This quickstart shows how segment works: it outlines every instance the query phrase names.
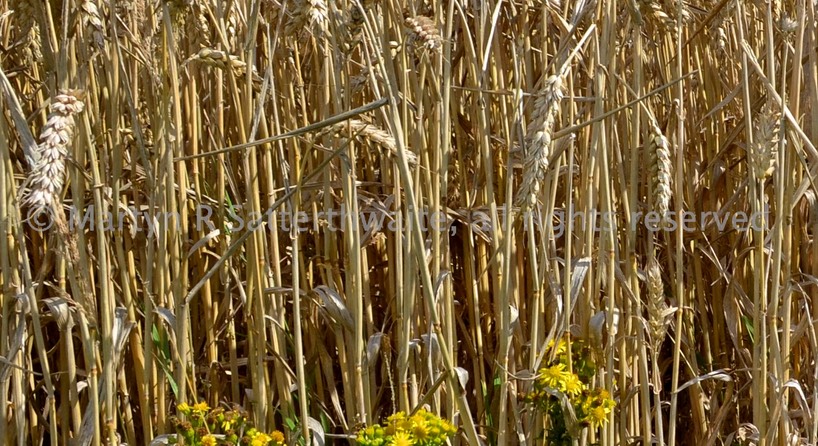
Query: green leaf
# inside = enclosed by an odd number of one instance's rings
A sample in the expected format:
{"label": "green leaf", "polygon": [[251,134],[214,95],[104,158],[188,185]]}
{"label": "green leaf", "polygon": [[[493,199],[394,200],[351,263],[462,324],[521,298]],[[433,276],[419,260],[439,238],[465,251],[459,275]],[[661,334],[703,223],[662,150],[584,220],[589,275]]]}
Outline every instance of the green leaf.
{"label": "green leaf", "polygon": [[168,362],[169,364],[170,350],[169,343],[161,337],[156,325],[151,326],[151,338],[157,350],[162,353],[155,355],[159,358],[159,363],[163,370],[165,375],[167,378],[171,387],[174,396],[178,398],[178,386],[173,377],[169,369]]}
{"label": "green leaf", "polygon": [[751,343],[755,344],[755,333],[753,323],[751,319],[749,317],[742,315],[741,317],[746,329],[747,330],[751,340]]}
{"label": "green leaf", "polygon": [[284,422],[287,427],[289,431],[295,431],[297,427],[297,423],[291,418],[288,417],[284,419]]}

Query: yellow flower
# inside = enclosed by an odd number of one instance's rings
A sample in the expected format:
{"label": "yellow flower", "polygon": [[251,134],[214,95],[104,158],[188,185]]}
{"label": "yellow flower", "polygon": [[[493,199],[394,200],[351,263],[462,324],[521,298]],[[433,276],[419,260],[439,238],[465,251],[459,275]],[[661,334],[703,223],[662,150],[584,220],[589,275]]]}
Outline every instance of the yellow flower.
{"label": "yellow flower", "polygon": [[411,438],[408,433],[402,432],[398,432],[393,436],[389,446],[412,446],[413,442]]}
{"label": "yellow flower", "polygon": [[[567,345],[565,341],[564,340],[560,340],[557,344],[555,353],[557,356],[561,355],[567,351]],[[548,345],[548,349],[553,349],[555,341],[551,340]]]}
{"label": "yellow flower", "polygon": [[572,373],[566,375],[565,379],[561,382],[562,386],[560,390],[566,394],[572,397],[576,396],[580,394],[584,388],[584,385],[581,381],[578,376]]}
{"label": "yellow flower", "polygon": [[606,411],[606,413],[610,413],[610,412],[615,406],[615,401],[610,397],[610,393],[605,389],[601,389],[597,397],[597,403],[603,407]]}
{"label": "yellow flower", "polygon": [[420,440],[426,440],[429,435],[429,430],[427,426],[426,421],[422,419],[417,419],[412,430],[412,433],[415,439]]}
{"label": "yellow flower", "polygon": [[183,402],[177,406],[177,409],[181,412],[185,414],[189,413],[189,412],[191,408],[190,407],[187,403]]}
{"label": "yellow flower", "polygon": [[276,445],[284,445],[285,441],[284,434],[281,432],[276,430],[271,433],[270,436],[271,441]]}
{"label": "yellow flower", "polygon": [[565,371],[565,364],[560,363],[550,367],[541,369],[539,381],[541,385],[555,389],[560,389],[562,383],[566,378],[569,373]]}
{"label": "yellow flower", "polygon": [[596,406],[589,412],[588,416],[588,420],[592,426],[596,426],[604,424],[607,420],[607,416],[611,409],[606,410],[603,406]]}
{"label": "yellow flower", "polygon": [[209,434],[205,436],[204,436],[201,441],[202,446],[216,446],[216,439],[213,435]]}
{"label": "yellow flower", "polygon": [[196,412],[203,413],[209,410],[209,407],[206,402],[203,401],[193,405],[193,411]]}
{"label": "yellow flower", "polygon": [[388,424],[387,432],[390,436],[398,432],[411,431],[413,424],[411,420],[407,418],[405,412],[399,412],[392,415],[387,418]]}
{"label": "yellow flower", "polygon": [[387,419],[389,423],[402,421],[406,419],[406,414],[402,411],[390,415]]}
{"label": "yellow flower", "polygon": [[251,446],[267,446],[270,441],[271,441],[271,437],[264,433],[259,432],[252,438],[251,442]]}

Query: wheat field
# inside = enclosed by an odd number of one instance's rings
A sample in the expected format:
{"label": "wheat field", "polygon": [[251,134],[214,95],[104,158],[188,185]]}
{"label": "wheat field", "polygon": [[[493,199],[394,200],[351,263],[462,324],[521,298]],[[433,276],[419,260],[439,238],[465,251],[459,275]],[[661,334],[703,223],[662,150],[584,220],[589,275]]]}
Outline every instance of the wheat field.
{"label": "wheat field", "polygon": [[818,188],[818,3],[814,0],[488,0],[0,0],[0,312],[0,443],[11,445],[322,444],[396,445],[805,445],[818,443]]}

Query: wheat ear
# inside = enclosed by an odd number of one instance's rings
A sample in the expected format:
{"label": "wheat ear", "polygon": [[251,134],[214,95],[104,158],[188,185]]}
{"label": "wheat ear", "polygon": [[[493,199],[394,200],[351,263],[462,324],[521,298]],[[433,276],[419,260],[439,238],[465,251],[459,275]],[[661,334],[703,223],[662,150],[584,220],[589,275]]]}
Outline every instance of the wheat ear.
{"label": "wheat ear", "polygon": [[96,4],[90,0],[84,0],[80,6],[82,21],[91,34],[94,43],[98,48],[102,48],[104,44],[104,40],[105,30],[99,10]]}
{"label": "wheat ear", "polygon": [[671,178],[670,143],[654,120],[650,125],[649,145],[650,161],[650,181],[652,192],[652,210],[658,213],[664,221],[668,214],[670,201],[672,195]]}
{"label": "wheat ear", "polygon": [[768,102],[753,122],[753,129],[754,141],[749,147],[748,153],[750,165],[754,175],[757,179],[762,180],[769,176],[773,173],[775,167],[776,149],[778,138],[778,122],[780,116]]}
{"label": "wheat ear", "polygon": [[531,122],[528,127],[524,152],[523,180],[517,196],[515,205],[525,208],[532,207],[536,204],[541,185],[548,167],[548,159],[551,153],[551,144],[556,118],[560,109],[560,102],[564,95],[562,76],[554,75],[546,79],[544,89],[535,101],[535,107]]}
{"label": "wheat ear", "polygon": [[420,48],[424,48],[433,51],[440,51],[442,39],[434,22],[431,18],[424,16],[408,16],[404,18],[406,27],[409,29],[408,36],[408,42]]}
{"label": "wheat ear", "polygon": [[[374,125],[355,119],[333,125],[323,131],[321,135],[332,134],[339,134],[345,137],[355,137],[367,141],[384,149],[393,157],[398,157],[398,152],[397,145],[393,137],[387,132]],[[409,150],[405,150],[404,155],[411,166],[417,165],[418,161],[417,155]]]}
{"label": "wheat ear", "polygon": [[664,288],[658,261],[654,257],[648,262],[647,269],[647,284],[648,296],[647,307],[649,320],[648,325],[651,344],[654,352],[656,352],[664,340],[666,335],[669,321],[668,316],[672,313],[665,301]]}
{"label": "wheat ear", "polygon": [[15,38],[22,42],[20,53],[24,63],[29,64],[42,59],[41,46],[41,40],[39,22],[37,19],[35,5],[33,0],[10,0],[8,5],[9,9],[14,10],[16,19],[15,22],[16,33]]}
{"label": "wheat ear", "polygon": [[65,163],[68,153],[68,146],[71,141],[75,124],[73,116],[83,111],[82,93],[75,90],[62,90],[52,101],[47,122],[40,135],[40,143],[38,147],[39,157],[33,168],[27,177],[22,202],[23,206],[29,208],[29,217],[36,217],[48,210],[62,190],[65,173]]}
{"label": "wheat ear", "polygon": [[[363,10],[351,1],[346,22],[346,30],[342,44],[344,45],[343,50],[347,54],[355,48],[363,39],[363,32],[365,17]],[[366,3],[362,3],[362,7],[366,8]]]}
{"label": "wheat ear", "polygon": [[327,4],[324,0],[297,0],[292,14],[285,27],[286,34],[290,35],[294,35],[306,27],[313,33],[316,38],[322,37],[327,30],[329,17],[329,10]]}
{"label": "wheat ear", "polygon": [[[675,35],[676,31],[678,7],[675,5],[662,5],[659,1],[653,0],[642,0],[641,5],[643,15],[648,17],[655,22],[658,28]],[[688,22],[691,18],[689,8],[683,4],[682,13],[682,23]]]}
{"label": "wheat ear", "polygon": [[[189,59],[202,62],[207,65],[224,70],[231,69],[235,77],[239,79],[243,78],[246,74],[247,70],[247,64],[236,56],[230,55],[222,51],[206,47],[201,49],[197,54]],[[263,81],[254,68],[252,74],[254,88],[259,89]]]}

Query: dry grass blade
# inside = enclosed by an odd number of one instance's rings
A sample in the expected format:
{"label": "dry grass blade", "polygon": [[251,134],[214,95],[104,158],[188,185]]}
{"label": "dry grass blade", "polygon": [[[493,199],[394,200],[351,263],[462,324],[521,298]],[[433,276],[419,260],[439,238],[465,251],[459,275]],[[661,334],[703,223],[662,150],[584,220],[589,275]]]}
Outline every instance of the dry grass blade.
{"label": "dry grass blade", "polygon": [[352,316],[345,302],[338,292],[322,285],[317,287],[311,291],[318,296],[323,305],[323,308],[334,322],[339,324],[350,331],[353,331],[354,324]]}
{"label": "dry grass blade", "polygon": [[18,98],[2,67],[0,67],[0,81],[2,84],[3,95],[10,113],[24,152],[29,168],[33,168],[36,164],[40,156],[37,144],[29,128],[25,118]]}

